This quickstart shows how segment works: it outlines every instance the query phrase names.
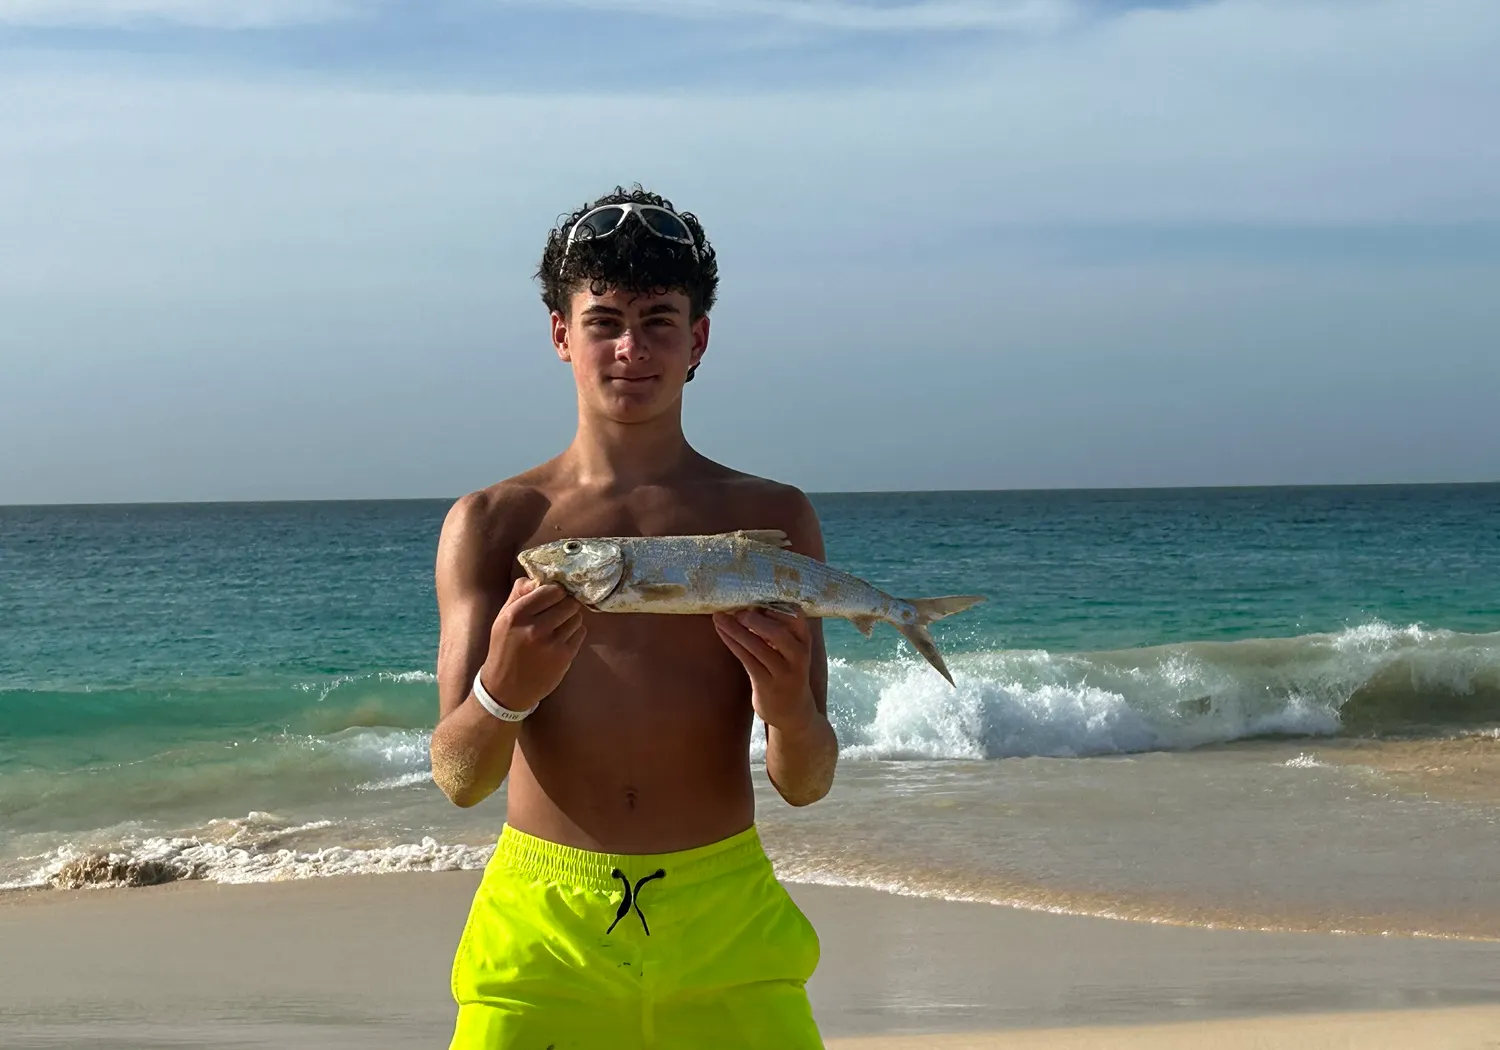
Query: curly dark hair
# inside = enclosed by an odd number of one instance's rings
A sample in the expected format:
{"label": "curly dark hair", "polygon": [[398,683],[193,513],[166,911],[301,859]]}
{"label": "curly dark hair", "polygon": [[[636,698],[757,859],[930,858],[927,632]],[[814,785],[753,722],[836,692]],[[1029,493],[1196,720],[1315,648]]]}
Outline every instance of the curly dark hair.
{"label": "curly dark hair", "polygon": [[[535,277],[540,281],[542,298],[548,309],[567,317],[572,294],[584,286],[597,295],[611,289],[650,295],[679,290],[688,297],[693,321],[706,315],[714,305],[718,283],[717,257],[698,219],[690,213],[680,212],[666,199],[637,185],[630,189],[620,187],[565,216],[551,230]],[[685,245],[656,236],[633,216],[609,236],[597,240],[578,238],[564,260],[568,232],[585,213],[603,205],[629,203],[654,204],[677,212],[692,233],[698,252],[697,259]],[[691,381],[697,366],[686,377]]]}

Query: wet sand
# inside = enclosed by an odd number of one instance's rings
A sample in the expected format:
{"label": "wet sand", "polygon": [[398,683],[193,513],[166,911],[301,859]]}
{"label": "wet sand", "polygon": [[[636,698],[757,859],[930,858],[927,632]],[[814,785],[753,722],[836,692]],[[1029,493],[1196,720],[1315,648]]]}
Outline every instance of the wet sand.
{"label": "wet sand", "polygon": [[1366,1013],[1276,1017],[1132,1027],[1093,1027],[1036,1031],[860,1038],[830,1041],[831,1050],[1111,1050],[1265,1050],[1431,1050],[1491,1050],[1500,1044],[1500,1008],[1482,1007],[1421,1011],[1378,1011]]}
{"label": "wet sand", "polygon": [[1469,803],[1500,803],[1500,732],[1490,730],[1453,737],[1394,739],[1337,738],[1318,742],[1307,749],[1319,759],[1368,770],[1385,777],[1393,787],[1432,798]]}
{"label": "wet sand", "polygon": [[[1476,1047],[1500,1045],[1500,944],[1471,941],[1205,930],[1017,911],[993,906],[898,897],[862,889],[792,885],[793,894],[821,932],[824,959],[810,989],[823,1030],[834,1046],[1050,1048],[1094,1046],[1372,1046]],[[444,1046],[453,1012],[446,988],[450,959],[478,872],[343,877],[243,886],[185,883],[145,889],[19,892],[0,895],[0,1042],[9,1050],[87,1046],[121,1050],[160,1046],[313,1048]],[[1138,1025],[1211,1022],[1212,1026],[1147,1031]],[[925,1033],[958,1033],[937,1042]]]}

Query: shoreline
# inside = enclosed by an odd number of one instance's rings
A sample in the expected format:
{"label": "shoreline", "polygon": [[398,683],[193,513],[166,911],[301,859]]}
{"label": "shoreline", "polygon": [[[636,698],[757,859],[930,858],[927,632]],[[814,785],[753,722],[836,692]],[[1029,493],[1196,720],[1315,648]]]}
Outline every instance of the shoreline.
{"label": "shoreline", "polygon": [[[1207,930],[1016,910],[994,905],[902,896],[869,889],[788,883],[788,889],[820,932],[823,959],[808,989],[829,1045],[851,1048],[1199,1045],[1140,1041],[1145,1026],[1170,1025],[1150,1038],[1176,1038],[1198,1024],[1220,1046],[1322,1046],[1286,1040],[1324,1032],[1348,1045],[1348,1032],[1405,1030],[1421,1033],[1420,1046],[1483,1046],[1442,1040],[1481,1026],[1500,1033],[1500,944],[1351,935]],[[238,885],[184,882],[149,888],[22,891],[0,897],[0,1020],[12,1050],[83,1044],[119,1048],[178,1043],[197,1046],[356,1047],[444,1045],[453,1010],[446,984],[453,951],[479,871],[361,875]]]}
{"label": "shoreline", "polygon": [[[1288,908],[1275,916],[1224,906],[1183,907],[1161,894],[1054,889],[1023,882],[994,883],[994,895],[963,888],[949,890],[940,884],[927,885],[921,880],[810,877],[794,872],[777,874],[780,882],[794,892],[865,892],[916,901],[1000,909],[1027,914],[1205,932],[1383,938],[1500,945],[1500,934],[1491,915],[1452,915],[1447,921],[1452,928],[1413,927],[1411,916],[1365,916],[1368,926],[1340,926],[1330,915]],[[98,895],[135,894],[145,891],[193,892],[190,887],[267,887],[396,876],[403,877],[473,875],[476,879],[485,865],[437,870],[396,868],[386,871],[348,871],[325,875],[297,875],[229,881],[198,877],[154,878],[148,861],[143,864],[145,882],[66,883],[47,885],[0,885],[0,916],[6,908],[86,900]],[[127,867],[118,867],[111,875],[131,874]]]}

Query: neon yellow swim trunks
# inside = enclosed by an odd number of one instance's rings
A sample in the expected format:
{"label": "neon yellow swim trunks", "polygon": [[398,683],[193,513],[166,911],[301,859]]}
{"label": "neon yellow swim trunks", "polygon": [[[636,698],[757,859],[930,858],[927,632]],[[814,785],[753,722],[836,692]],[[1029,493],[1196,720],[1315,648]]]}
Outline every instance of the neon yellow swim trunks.
{"label": "neon yellow swim trunks", "polygon": [[659,855],[609,855],[568,848],[505,827],[485,871],[455,957],[451,986],[459,1010],[450,1050],[606,1050],[770,1048],[798,1050],[823,1047],[804,987],[820,959],[816,931],[775,878],[755,829],[698,849]]}

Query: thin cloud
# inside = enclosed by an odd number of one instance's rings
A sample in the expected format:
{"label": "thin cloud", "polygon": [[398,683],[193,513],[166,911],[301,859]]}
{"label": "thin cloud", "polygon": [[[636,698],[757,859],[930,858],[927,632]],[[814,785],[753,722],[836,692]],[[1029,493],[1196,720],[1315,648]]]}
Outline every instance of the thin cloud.
{"label": "thin cloud", "polygon": [[[559,6],[697,20],[730,19],[757,19],[824,28],[876,32],[970,30],[1053,30],[1073,21],[1079,16],[1080,0],[921,0],[893,5],[845,0],[494,0],[497,7],[530,7],[555,10]],[[72,27],[130,28],[148,24],[169,24],[212,29],[261,29],[380,15],[381,0],[0,0],[0,25],[61,28]]]}
{"label": "thin cloud", "polygon": [[0,25],[39,27],[129,27],[154,23],[167,23],[199,28],[230,29],[256,29],[336,21],[360,15],[374,6],[367,0],[195,0],[0,0]]}
{"label": "thin cloud", "polygon": [[[625,11],[699,19],[734,18],[760,18],[821,27],[861,31],[901,31],[983,29],[1000,30],[1052,30],[1073,21],[1079,15],[1076,0],[929,0],[892,6],[836,0],[560,0],[571,6],[616,12]],[[511,5],[555,6],[559,0],[500,0]]]}
{"label": "thin cloud", "polygon": [[[639,178],[706,219],[730,278],[717,311],[715,366],[688,405],[703,451],[812,488],[1194,483],[1494,476],[1500,437],[1483,397],[1493,398],[1500,152],[1500,5],[1493,0],[1345,4],[1239,0],[1131,13],[1085,0],[1083,32],[1015,31],[1023,47],[931,49],[918,74],[893,83],[727,88],[621,74],[618,63],[568,70],[531,61],[508,91],[369,86],[357,76],[306,78],[211,67],[200,77],[55,49],[0,58],[0,342],[0,499],[8,501],[413,495],[464,491],[544,457],[568,440],[569,379],[550,352],[531,270],[554,217],[614,184]],[[626,56],[690,52],[699,39],[798,26],[741,17],[677,28],[665,19],[610,20]],[[923,443],[839,441],[875,412],[910,419]],[[783,433],[744,409],[746,394],[782,398],[812,429]],[[879,55],[895,37],[816,29],[818,47]],[[504,389],[534,392],[509,404],[507,440],[495,441],[493,399]],[[540,12],[489,0],[486,15],[501,23]],[[724,0],[716,11],[786,10],[768,0]],[[588,131],[558,164],[559,128]],[[366,9],[405,17],[410,4]]]}

